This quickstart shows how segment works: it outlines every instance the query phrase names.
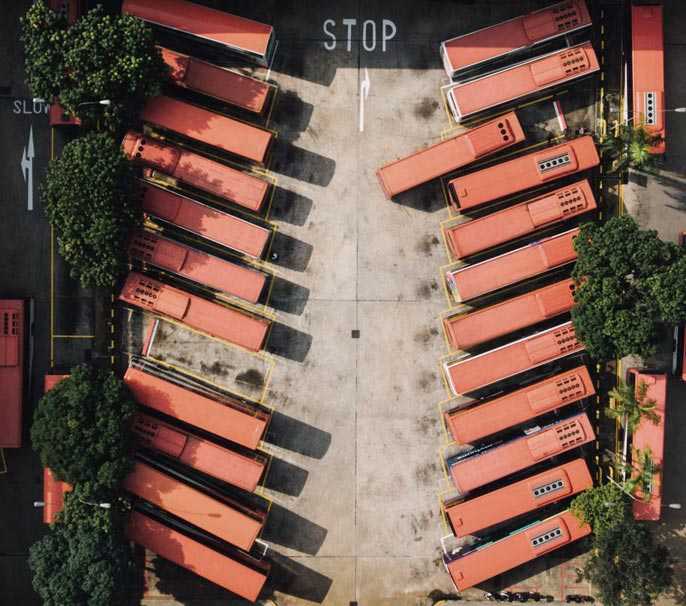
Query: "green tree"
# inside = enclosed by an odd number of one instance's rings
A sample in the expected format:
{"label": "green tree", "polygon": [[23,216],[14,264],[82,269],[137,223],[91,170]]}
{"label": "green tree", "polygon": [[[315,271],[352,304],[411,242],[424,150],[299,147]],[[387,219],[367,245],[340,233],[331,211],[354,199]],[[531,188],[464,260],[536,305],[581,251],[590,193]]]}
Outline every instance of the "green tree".
{"label": "green tree", "polygon": [[67,24],[64,17],[46,6],[47,5],[41,0],[32,5],[22,20],[22,40],[24,44],[26,82],[33,95],[50,101],[64,88],[66,79],[64,67],[63,49],[65,45]]}
{"label": "green tree", "polygon": [[661,241],[654,230],[641,230],[631,216],[612,217],[605,224],[589,223],[582,225],[574,244],[578,257],[573,274],[577,285],[572,319],[579,338],[583,341],[590,355],[598,360],[606,360],[631,354],[647,357],[654,353],[658,332],[658,324],[661,320],[684,321],[686,317],[679,314],[686,311],[686,303],[681,307],[677,304],[669,305],[670,288],[668,276],[683,264],[684,252],[676,244]]}
{"label": "green tree", "polygon": [[601,602],[606,606],[651,606],[658,596],[670,588],[672,581],[671,561],[668,550],[655,542],[653,535],[645,523],[628,518],[621,522],[610,526],[600,532],[596,532],[594,547],[583,569],[583,576],[594,585]]}
{"label": "green tree", "polygon": [[648,286],[651,294],[660,310],[661,317],[664,321],[672,323],[681,323],[686,316],[686,255],[682,255],[678,260],[663,271],[648,278]]}
{"label": "green tree", "polygon": [[62,381],[42,397],[35,412],[31,432],[32,446],[39,454],[44,467],[49,467],[58,479],[74,484],[83,484],[82,489],[90,492],[97,498],[104,498],[114,490],[131,469],[132,439],[130,425],[135,408],[135,403],[126,385],[110,371],[99,370],[84,365],[73,368],[70,377]]}
{"label": "green tree", "polygon": [[630,168],[641,170],[650,170],[656,166],[656,156],[649,150],[661,141],[661,137],[650,133],[643,124],[621,124],[616,133],[612,133],[601,145],[601,149],[605,156],[613,160],[613,171],[622,172]]}
{"label": "green tree", "polygon": [[59,251],[71,267],[71,275],[79,279],[84,286],[91,285],[109,287],[126,271],[125,247],[131,227],[142,223],[142,211],[135,195],[135,184],[131,165],[114,139],[103,133],[91,133],[65,144],[61,157],[50,163],[41,191],[49,219],[56,231]]}
{"label": "green tree", "polygon": [[[23,20],[22,38],[25,48],[27,82],[33,94],[49,99],[59,97],[61,104],[71,112],[84,119],[101,119],[104,125],[114,130],[134,118],[148,97],[159,94],[163,83],[168,75],[168,70],[155,43],[151,29],[141,20],[129,15],[109,15],[99,6],[89,11],[68,29],[63,20],[53,17],[41,0],[30,8]],[[106,108],[91,103],[108,98],[112,104]]]}
{"label": "green tree", "polygon": [[618,525],[630,518],[630,504],[629,497],[615,484],[609,482],[586,490],[575,497],[570,506],[571,511],[580,521],[588,523],[595,532],[599,533]]}
{"label": "green tree", "polygon": [[66,493],[64,510],[45,536],[32,546],[29,553],[29,566],[33,574],[33,587],[42,599],[45,606],[110,606],[124,603],[133,567],[131,553],[122,531],[125,512],[114,502],[112,509],[103,509],[89,501],[90,495],[77,486],[72,492]]}
{"label": "green tree", "polygon": [[631,386],[620,380],[616,387],[611,390],[609,394],[614,401],[614,406],[605,408],[606,415],[610,418],[618,420],[622,422],[626,420],[626,424],[630,432],[634,431],[643,418],[654,424],[659,423],[661,416],[655,411],[656,407],[655,400],[647,398],[647,392],[648,386],[645,382],[640,381],[635,389]]}
{"label": "green tree", "polygon": [[628,477],[624,484],[626,492],[634,495],[638,498],[643,498],[646,502],[650,500],[652,492],[654,474],[660,471],[660,466],[656,464],[653,458],[651,449],[648,446],[645,450],[637,449],[633,451],[631,464],[626,467]]}

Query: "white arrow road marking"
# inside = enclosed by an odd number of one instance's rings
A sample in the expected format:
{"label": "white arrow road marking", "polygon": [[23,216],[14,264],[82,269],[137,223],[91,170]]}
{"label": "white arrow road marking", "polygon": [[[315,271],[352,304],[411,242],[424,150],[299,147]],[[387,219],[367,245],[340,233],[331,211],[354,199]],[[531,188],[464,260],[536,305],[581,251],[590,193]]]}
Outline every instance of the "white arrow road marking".
{"label": "white arrow road marking", "polygon": [[33,134],[32,131],[32,126],[30,126],[28,145],[24,147],[22,155],[21,164],[22,173],[27,186],[27,207],[29,211],[33,211],[33,159],[35,155]]}
{"label": "white arrow road marking", "polygon": [[364,79],[360,83],[360,96],[359,119],[359,131],[364,133],[364,102],[368,96],[370,87],[370,82],[368,70],[365,66],[364,73],[365,71]]}

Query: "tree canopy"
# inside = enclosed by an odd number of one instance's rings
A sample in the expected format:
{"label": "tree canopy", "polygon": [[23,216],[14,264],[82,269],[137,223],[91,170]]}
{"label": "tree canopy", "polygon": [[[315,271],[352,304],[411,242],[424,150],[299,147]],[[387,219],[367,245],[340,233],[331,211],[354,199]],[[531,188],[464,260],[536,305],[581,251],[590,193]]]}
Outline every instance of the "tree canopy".
{"label": "tree canopy", "polygon": [[135,184],[131,165],[114,139],[103,133],[91,133],[65,144],[61,157],[51,162],[40,192],[50,221],[55,228],[60,253],[70,266],[71,276],[79,279],[84,286],[92,285],[110,287],[126,269],[125,247],[131,227],[142,222],[142,211],[135,195]]}
{"label": "tree canopy", "polygon": [[605,224],[589,223],[582,225],[574,244],[578,257],[573,276],[577,284],[572,318],[578,336],[582,340],[591,356],[602,361],[633,354],[646,357],[655,352],[659,321],[680,322],[686,320],[686,293],[678,290],[686,284],[686,265],[684,251],[674,243],[661,241],[654,230],[641,230],[631,216],[612,217]]}
{"label": "tree canopy", "polygon": [[[26,80],[32,93],[49,101],[58,96],[63,107],[82,118],[97,118],[110,128],[115,129],[136,115],[147,98],[160,93],[162,84],[168,75],[168,70],[155,43],[151,30],[143,21],[130,15],[108,14],[99,6],[89,11],[72,26],[68,26],[64,18],[58,16],[41,1],[30,7],[22,21],[22,39],[24,43]],[[111,101],[109,108],[92,103],[106,99]]]}
{"label": "tree canopy", "polygon": [[122,532],[123,514],[116,505],[109,509],[104,509],[89,500],[90,495],[78,486],[65,495],[65,507],[47,534],[29,549],[29,566],[33,574],[33,586],[46,606],[110,606],[123,603],[126,596],[124,589],[128,585],[133,563],[130,550]]}
{"label": "tree canopy", "polygon": [[130,425],[135,408],[135,403],[125,384],[110,371],[99,370],[83,365],[72,369],[70,377],[60,382],[42,397],[35,412],[31,432],[32,446],[39,454],[44,467],[49,467],[58,479],[74,484],[83,484],[82,489],[99,499],[111,493],[131,469],[132,437]]}
{"label": "tree canopy", "polygon": [[612,159],[614,163],[614,170],[620,172],[625,171],[628,167],[640,170],[651,170],[657,165],[656,155],[650,149],[662,141],[661,136],[650,133],[643,124],[635,124],[628,123],[619,125],[617,132],[611,132],[601,146],[604,154]]}
{"label": "tree canopy", "polygon": [[593,584],[603,606],[651,606],[657,597],[670,588],[672,581],[671,559],[666,548],[657,544],[648,525],[633,518],[630,498],[628,494],[633,488],[628,485],[621,487],[613,483],[606,483],[584,491],[573,500],[570,507],[573,514],[582,521],[590,524],[594,532],[593,546],[582,570],[582,576]]}
{"label": "tree canopy", "polygon": [[636,522],[631,519],[626,519],[620,523],[609,527],[596,535],[594,548],[584,568],[584,577],[592,583],[596,589],[601,602],[606,606],[651,606],[659,595],[671,587],[672,571],[668,550],[664,546],[658,545],[645,522]]}

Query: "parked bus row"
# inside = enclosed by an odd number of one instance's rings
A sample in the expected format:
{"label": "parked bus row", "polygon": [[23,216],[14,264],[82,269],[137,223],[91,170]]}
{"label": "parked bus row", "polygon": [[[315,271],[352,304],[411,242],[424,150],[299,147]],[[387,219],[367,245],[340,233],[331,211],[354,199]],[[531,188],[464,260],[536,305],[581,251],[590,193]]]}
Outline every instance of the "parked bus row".
{"label": "parked bus row", "polygon": [[[138,446],[133,469],[124,481],[124,489],[138,502],[183,523],[226,546],[226,553],[208,548],[189,536],[172,534],[190,553],[201,552],[213,564],[180,556],[178,548],[171,550],[167,542],[158,538],[159,543],[136,526],[139,522],[147,526],[147,521],[133,512],[128,537],[150,549],[160,546],[159,555],[176,554],[171,560],[215,582],[243,597],[255,600],[266,580],[270,564],[251,555],[266,520],[266,509],[260,510],[206,482],[204,476],[220,480],[247,492],[254,492],[265,471],[268,457],[255,450],[264,434],[269,417],[265,412],[227,398],[220,401],[131,366],[125,376],[125,381],[141,408],[135,415],[132,428]],[[65,494],[71,487],[55,478],[50,469],[44,469],[43,519],[47,523],[52,523],[63,506]],[[208,438],[190,432],[176,423],[216,436],[232,446],[228,447]],[[45,379],[45,391],[51,389],[68,375],[48,375]],[[163,537],[170,530],[158,519],[156,536]],[[218,574],[222,568],[233,572]]]}

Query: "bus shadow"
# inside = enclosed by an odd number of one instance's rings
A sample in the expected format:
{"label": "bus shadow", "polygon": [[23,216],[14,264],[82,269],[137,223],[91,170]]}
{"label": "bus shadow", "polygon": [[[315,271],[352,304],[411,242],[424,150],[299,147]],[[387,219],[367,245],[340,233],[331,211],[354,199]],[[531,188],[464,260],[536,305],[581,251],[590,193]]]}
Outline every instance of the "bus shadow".
{"label": "bus shadow", "polygon": [[295,597],[315,603],[323,603],[333,583],[332,579],[302,564],[275,551],[270,551],[269,556],[272,566],[271,573],[263,592],[264,597],[272,596],[276,591]]}
{"label": "bus shadow", "polygon": [[442,190],[440,180],[433,180],[433,181],[397,195],[393,197],[393,201],[398,204],[410,208],[428,213],[432,213],[446,208],[446,202]]}
{"label": "bus shadow", "polygon": [[260,536],[262,540],[301,552],[313,556],[317,554],[323,543],[328,533],[327,529],[287,509],[276,503],[272,503],[267,521]]}
{"label": "bus shadow", "polygon": [[276,139],[272,160],[269,169],[276,173],[325,188],[331,181],[335,172],[336,162],[332,159],[309,150],[299,147],[284,139]]}
{"label": "bus shadow", "polygon": [[311,291],[307,288],[286,280],[276,275],[273,279],[273,284],[269,301],[269,305],[276,310],[296,315],[302,315]]}
{"label": "bus shadow", "polygon": [[288,235],[277,231],[273,237],[269,261],[275,265],[290,269],[294,271],[303,272],[307,269],[312,253],[313,249],[312,245]]}
{"label": "bus shadow", "polygon": [[303,101],[295,91],[280,89],[277,98],[270,125],[279,132],[279,137],[289,141],[296,139],[300,133],[306,130],[311,120],[314,108],[313,104]]}
{"label": "bus shadow", "polygon": [[276,221],[286,222],[294,225],[301,226],[305,225],[313,205],[313,201],[309,198],[291,190],[286,189],[278,185],[274,185],[274,195],[269,218]]}
{"label": "bus shadow", "polygon": [[272,416],[266,436],[265,441],[280,448],[316,459],[322,459],[329,449],[331,442],[331,434],[281,412],[275,411]]}
{"label": "bus shadow", "polygon": [[326,61],[311,61],[312,54],[317,52],[320,43],[300,45],[292,44],[281,46],[277,51],[272,67],[273,72],[283,74],[300,80],[304,80],[327,87],[332,84],[339,64],[345,64],[345,55],[340,50],[341,59],[340,63],[334,59]]}
{"label": "bus shadow", "polygon": [[301,494],[309,474],[308,471],[296,465],[278,457],[272,456],[267,475],[264,480],[263,484],[264,488],[290,496],[298,497]]}
{"label": "bus shadow", "polygon": [[312,341],[312,336],[307,333],[298,330],[284,324],[278,322],[274,322],[271,329],[268,342],[265,349],[270,353],[282,357],[287,358],[300,363],[304,362],[311,347]]}

